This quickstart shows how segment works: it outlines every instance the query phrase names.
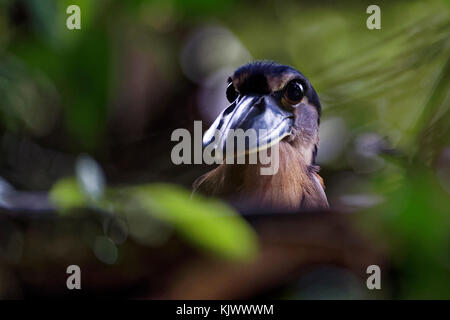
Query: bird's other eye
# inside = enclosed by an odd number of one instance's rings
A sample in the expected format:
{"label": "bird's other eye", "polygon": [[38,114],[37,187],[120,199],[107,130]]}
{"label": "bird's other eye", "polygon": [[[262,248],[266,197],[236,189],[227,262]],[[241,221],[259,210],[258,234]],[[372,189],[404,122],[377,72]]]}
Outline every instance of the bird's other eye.
{"label": "bird's other eye", "polygon": [[226,91],[226,96],[228,100],[230,103],[236,100],[239,94],[238,93],[235,89],[233,83],[230,83],[227,88]]}
{"label": "bird's other eye", "polygon": [[295,79],[291,81],[285,86],[283,94],[283,98],[286,102],[292,106],[297,104],[303,99],[304,95],[304,90],[303,86],[299,80]]}

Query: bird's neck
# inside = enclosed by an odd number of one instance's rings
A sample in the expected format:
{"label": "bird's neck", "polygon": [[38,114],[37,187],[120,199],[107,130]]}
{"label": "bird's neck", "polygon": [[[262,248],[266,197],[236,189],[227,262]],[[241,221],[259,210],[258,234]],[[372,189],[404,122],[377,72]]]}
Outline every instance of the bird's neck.
{"label": "bird's neck", "polygon": [[321,184],[321,180],[311,165],[307,164],[306,160],[298,150],[286,142],[281,142],[279,146],[279,164],[278,171],[272,175],[261,175],[261,170],[262,164],[223,164],[207,174],[201,179],[197,185],[198,189],[203,193],[211,195],[229,198],[240,201],[251,202],[258,205],[280,208],[294,209],[303,208],[307,208],[328,207],[327,201]]}

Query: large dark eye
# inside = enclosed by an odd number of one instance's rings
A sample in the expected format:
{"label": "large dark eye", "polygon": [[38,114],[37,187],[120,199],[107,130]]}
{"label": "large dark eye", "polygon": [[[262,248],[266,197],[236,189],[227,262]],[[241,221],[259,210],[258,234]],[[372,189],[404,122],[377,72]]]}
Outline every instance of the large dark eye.
{"label": "large dark eye", "polygon": [[283,97],[287,103],[291,105],[295,105],[299,103],[302,99],[304,96],[304,90],[302,85],[300,81],[298,80],[292,80],[285,86],[284,90]]}
{"label": "large dark eye", "polygon": [[227,98],[230,103],[236,100],[239,94],[238,93],[235,89],[233,84],[231,83],[230,83],[227,88],[226,93]]}

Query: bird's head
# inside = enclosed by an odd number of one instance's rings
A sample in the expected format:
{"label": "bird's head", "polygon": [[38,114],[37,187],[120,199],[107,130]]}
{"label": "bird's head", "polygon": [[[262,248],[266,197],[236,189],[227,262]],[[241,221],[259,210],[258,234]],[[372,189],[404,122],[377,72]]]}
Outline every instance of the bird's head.
{"label": "bird's head", "polygon": [[318,136],[318,127],[321,110],[321,106],[317,94],[308,79],[297,70],[289,66],[281,65],[271,62],[254,62],[240,67],[229,77],[226,95],[230,104],[217,118],[212,125],[205,133],[203,139],[203,145],[212,147],[217,152],[224,154],[231,131],[252,129],[256,131],[257,137],[255,141],[245,140],[245,153],[249,154],[257,151],[266,149],[281,141],[287,142],[299,150],[308,164],[313,164],[317,150]]}

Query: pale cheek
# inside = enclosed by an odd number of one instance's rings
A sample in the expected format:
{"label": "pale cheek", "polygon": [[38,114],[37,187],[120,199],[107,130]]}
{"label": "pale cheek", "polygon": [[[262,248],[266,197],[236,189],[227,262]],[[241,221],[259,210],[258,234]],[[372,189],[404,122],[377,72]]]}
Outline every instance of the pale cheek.
{"label": "pale cheek", "polygon": [[304,159],[306,164],[311,164],[313,159],[313,152],[314,146],[312,145],[310,146],[304,146],[300,147],[300,152],[302,155],[303,159]]}
{"label": "pale cheek", "polygon": [[311,134],[304,130],[294,129],[293,134],[288,138],[290,138],[289,142],[301,156],[306,164],[311,164],[313,159],[313,155],[316,142],[317,144],[317,135]]}

